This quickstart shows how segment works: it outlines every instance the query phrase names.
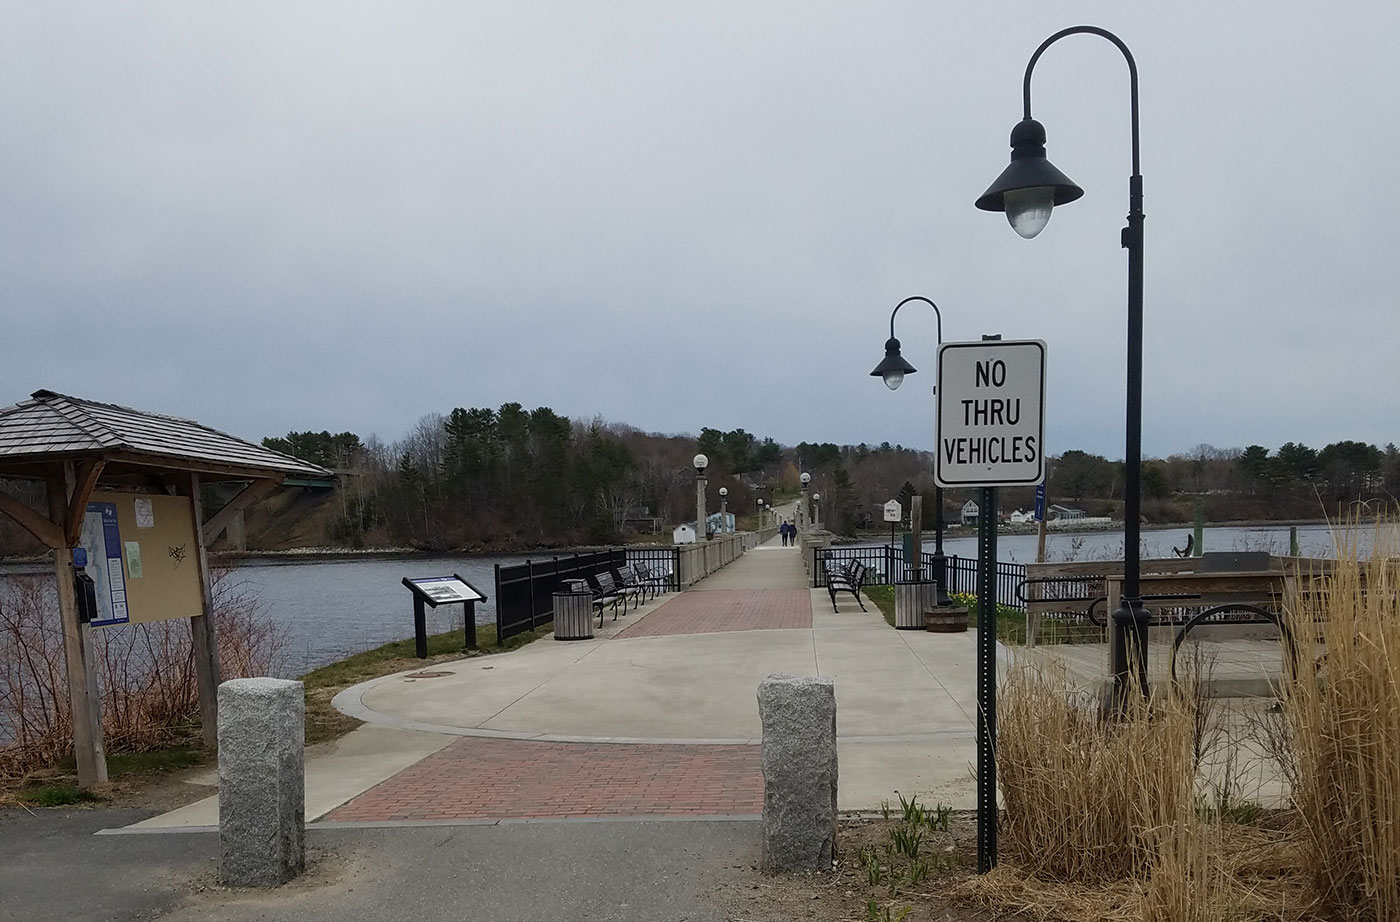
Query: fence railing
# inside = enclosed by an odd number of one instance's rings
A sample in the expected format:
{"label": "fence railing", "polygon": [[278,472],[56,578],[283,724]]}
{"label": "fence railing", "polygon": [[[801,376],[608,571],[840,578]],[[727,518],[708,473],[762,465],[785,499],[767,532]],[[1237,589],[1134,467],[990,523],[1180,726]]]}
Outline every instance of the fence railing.
{"label": "fence railing", "polygon": [[518,634],[530,631],[553,621],[553,593],[561,590],[565,579],[581,579],[601,571],[627,565],[626,549],[606,549],[564,555],[538,561],[528,560],[523,564],[495,568],[495,603],[498,643]]}
{"label": "fence railing", "polygon": [[[866,583],[872,585],[892,585],[907,578],[908,567],[904,560],[902,549],[889,545],[848,545],[814,548],[814,565],[812,569],[812,585],[816,587],[824,584],[823,576],[827,562],[844,565],[853,560],[858,560],[867,567]],[[1023,611],[1025,604],[1017,590],[1026,577],[1025,564],[998,561],[996,568],[996,595],[998,603]],[[946,587],[949,592],[976,594],[978,559],[945,556]],[[922,554],[924,579],[932,579],[934,555],[926,552]]]}
{"label": "fence railing", "polygon": [[581,579],[605,570],[612,571],[629,564],[645,564],[653,574],[667,576],[667,591],[678,591],[732,562],[757,543],[757,535],[750,533],[730,533],[693,545],[614,548],[558,555],[542,560],[528,560],[522,564],[495,568],[495,604],[498,641],[550,624],[553,620],[553,594],[562,589],[564,580]]}

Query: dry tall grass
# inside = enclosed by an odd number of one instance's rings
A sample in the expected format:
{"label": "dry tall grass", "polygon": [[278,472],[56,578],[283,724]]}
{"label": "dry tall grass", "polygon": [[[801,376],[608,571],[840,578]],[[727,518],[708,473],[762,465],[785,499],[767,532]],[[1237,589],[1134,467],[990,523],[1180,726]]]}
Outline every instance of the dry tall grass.
{"label": "dry tall grass", "polygon": [[1001,855],[1041,880],[1099,882],[1144,876],[1155,859],[1158,829],[1169,827],[1192,809],[1193,717],[1188,708],[1171,706],[1154,711],[1140,695],[1133,693],[1127,714],[1110,722],[1103,719],[1096,700],[1076,692],[1064,670],[1015,665],[999,696],[997,767],[1005,811],[1001,836]]}
{"label": "dry tall grass", "polygon": [[[0,778],[12,778],[53,765],[72,752],[72,736],[63,645],[52,578],[12,577],[0,581]],[[105,628],[93,632],[94,664],[101,692],[104,737],[108,751],[137,751],[198,740],[198,703],[189,624],[182,620]],[[280,664],[285,645],[283,633],[261,612],[255,595],[225,571],[212,574],[222,673],[225,678],[272,674]]]}
{"label": "dry tall grass", "polygon": [[[971,891],[999,907],[1057,919],[1130,919],[1157,922],[1233,922],[1246,919],[1400,922],[1400,575],[1392,522],[1378,530],[1369,560],[1361,560],[1355,543],[1338,548],[1339,560],[1327,579],[1305,581],[1287,616],[1298,645],[1299,668],[1281,687],[1282,711],[1255,722],[1258,739],[1238,737],[1239,713],[1228,723],[1199,692],[1139,702],[1120,720],[1102,720],[1096,702],[1077,692],[1064,672],[1024,664],[1013,669],[1001,693],[997,768],[1006,811],[1001,824],[1004,867],[970,884]],[[1261,814],[1241,788],[1238,764],[1250,747],[1270,751],[1286,775],[1295,812],[1271,817]],[[1240,815],[1263,816],[1263,824],[1237,821]]]}
{"label": "dry tall grass", "polygon": [[1320,899],[1336,919],[1400,921],[1400,581],[1397,577],[1394,540],[1381,529],[1369,561],[1359,560],[1355,545],[1342,548],[1332,576],[1301,595],[1292,617],[1302,666],[1284,698],[1286,741],[1291,751],[1294,801],[1303,821],[1308,866]]}
{"label": "dry tall grass", "polygon": [[1015,666],[999,694],[998,776],[1005,809],[1000,828],[1003,868],[969,885],[973,893],[1000,907],[1058,920],[1141,920],[1145,922],[1232,922],[1243,919],[1294,919],[1306,907],[1284,831],[1236,827],[1216,811],[1202,810],[1195,794],[1198,769],[1211,722],[1200,692],[1148,701],[1135,692],[1126,713],[1106,720],[1097,700],[1077,691],[1063,669]]}

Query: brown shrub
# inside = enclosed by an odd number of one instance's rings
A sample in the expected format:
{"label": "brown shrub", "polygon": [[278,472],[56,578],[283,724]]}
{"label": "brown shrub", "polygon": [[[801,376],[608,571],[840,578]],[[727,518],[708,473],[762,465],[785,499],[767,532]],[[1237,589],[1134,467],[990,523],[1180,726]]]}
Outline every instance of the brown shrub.
{"label": "brown shrub", "polygon": [[[16,576],[0,580],[0,778],[18,776],[53,765],[73,750],[63,643],[52,577]],[[189,622],[181,620],[107,627],[93,631],[93,662],[101,692],[104,739],[108,751],[138,751],[198,740],[199,712]],[[255,594],[228,571],[214,571],[212,578],[222,676],[228,678],[273,674],[281,664],[285,635],[261,610]]]}

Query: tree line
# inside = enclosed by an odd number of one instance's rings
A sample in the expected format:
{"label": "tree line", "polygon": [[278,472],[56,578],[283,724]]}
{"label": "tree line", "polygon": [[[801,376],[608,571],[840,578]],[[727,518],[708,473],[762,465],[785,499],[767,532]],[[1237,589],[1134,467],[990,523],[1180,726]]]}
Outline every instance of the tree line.
{"label": "tree line", "polygon": [[[296,431],[262,440],[266,446],[335,470],[340,475],[325,541],[350,546],[505,549],[615,542],[634,532],[668,534],[675,525],[694,520],[694,453],[709,456],[709,512],[719,511],[718,486],[729,487],[728,508],[745,525],[753,525],[758,505],[798,494],[800,472],[812,473],[811,491],[820,493],[823,524],[842,534],[880,525],[879,505],[894,496],[922,493],[927,528],[934,518],[933,454],[889,443],[848,445],[808,441],[790,447],[741,429],[700,428],[699,435],[648,433],[622,423],[569,419],[544,406],[529,410],[514,402],[496,408],[459,408],[422,417],[404,437],[392,443],[350,432]],[[1292,440],[1277,447],[1218,448],[1207,443],[1168,457],[1146,460],[1142,467],[1143,513],[1152,522],[1189,522],[1199,505],[1211,521],[1347,515],[1351,504],[1400,495],[1400,449],[1344,439],[1317,450]],[[1047,459],[1049,501],[1082,507],[1092,515],[1121,516],[1124,465],[1100,455],[1073,449]],[[33,555],[43,550],[19,525],[0,515],[0,555]],[[39,510],[45,506],[42,484],[0,481],[0,488]],[[1003,512],[1034,505],[1033,489],[1000,490]],[[974,490],[945,493],[944,519],[951,521]]]}
{"label": "tree line", "polygon": [[[428,548],[555,545],[617,541],[630,532],[661,531],[694,519],[694,453],[709,456],[709,512],[718,511],[717,486],[729,487],[728,510],[742,517],[755,515],[758,501],[796,494],[803,470],[813,475],[811,491],[821,493],[823,524],[845,534],[878,523],[877,505],[902,492],[923,494],[928,525],[933,519],[932,453],[886,443],[850,445],[804,442],[791,447],[741,429],[701,428],[699,436],[647,433],[625,424],[567,419],[547,407],[528,410],[516,402],[496,408],[462,408],[423,417],[406,437],[390,445],[350,433],[296,432],[264,440],[264,445],[342,472],[341,513],[329,537],[351,545],[411,544]],[[1144,461],[1141,477],[1144,514],[1151,521],[1188,521],[1199,503],[1212,520],[1336,515],[1340,505],[1400,491],[1400,448],[1341,440],[1318,450],[1290,441],[1273,450],[1255,444],[1242,449],[1201,444],[1186,452]],[[1124,465],[1100,455],[1073,449],[1047,459],[1049,501],[1079,506],[1096,515],[1121,514]],[[1002,490],[1003,509],[1031,507],[1033,489]],[[951,521],[972,491],[947,491],[944,517]]]}

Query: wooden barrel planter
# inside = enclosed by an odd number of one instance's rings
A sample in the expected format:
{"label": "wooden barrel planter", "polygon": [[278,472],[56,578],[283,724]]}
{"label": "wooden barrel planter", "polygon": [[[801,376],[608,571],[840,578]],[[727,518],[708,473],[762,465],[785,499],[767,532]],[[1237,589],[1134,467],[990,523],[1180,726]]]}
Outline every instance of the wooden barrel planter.
{"label": "wooden barrel planter", "polygon": [[969,611],[963,606],[934,606],[924,612],[924,628],[930,632],[946,633],[967,632],[969,623]]}

